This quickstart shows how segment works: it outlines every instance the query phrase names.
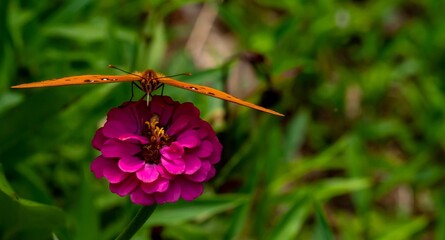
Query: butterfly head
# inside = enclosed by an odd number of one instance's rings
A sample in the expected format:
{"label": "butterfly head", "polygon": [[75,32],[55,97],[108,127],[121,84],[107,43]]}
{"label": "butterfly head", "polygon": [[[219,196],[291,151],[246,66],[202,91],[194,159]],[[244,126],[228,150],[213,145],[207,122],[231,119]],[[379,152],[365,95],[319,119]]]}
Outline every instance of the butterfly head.
{"label": "butterfly head", "polygon": [[144,91],[148,94],[150,95],[151,92],[155,90],[159,87],[159,83],[158,79],[161,77],[163,77],[164,76],[158,73],[153,70],[147,70],[142,73],[141,78],[142,78],[141,81],[140,81]]}

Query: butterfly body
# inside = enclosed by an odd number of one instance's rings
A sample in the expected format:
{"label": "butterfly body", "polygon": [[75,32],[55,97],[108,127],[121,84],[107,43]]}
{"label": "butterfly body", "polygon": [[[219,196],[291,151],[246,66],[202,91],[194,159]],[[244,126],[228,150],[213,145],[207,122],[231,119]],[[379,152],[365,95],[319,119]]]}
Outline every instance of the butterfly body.
{"label": "butterfly body", "polygon": [[254,104],[240,99],[222,91],[208,87],[179,81],[168,77],[153,70],[150,69],[143,72],[136,72],[132,74],[120,75],[84,75],[67,77],[37,82],[28,83],[12,86],[12,88],[34,88],[49,87],[73,85],[94,84],[117,82],[139,82],[143,91],[150,94],[163,84],[165,84],[184,89],[235,103],[261,111],[280,116],[285,116],[282,114],[277,112]]}

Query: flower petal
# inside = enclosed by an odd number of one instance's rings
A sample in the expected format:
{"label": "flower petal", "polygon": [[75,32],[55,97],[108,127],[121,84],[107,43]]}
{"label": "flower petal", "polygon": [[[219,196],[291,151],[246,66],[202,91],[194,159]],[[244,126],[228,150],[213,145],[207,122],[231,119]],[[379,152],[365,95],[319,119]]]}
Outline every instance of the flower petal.
{"label": "flower petal", "polygon": [[112,108],[107,114],[107,121],[116,121],[114,120],[121,122],[126,126],[130,126],[134,125],[135,119],[132,117],[130,108],[126,108],[125,106],[121,106],[121,107]]}
{"label": "flower petal", "polygon": [[203,121],[198,118],[191,115],[181,115],[175,120],[173,120],[171,126],[167,129],[166,133],[170,136],[179,136],[182,132],[186,130],[191,129],[199,128],[201,124]]}
{"label": "flower petal", "polygon": [[164,168],[170,173],[176,175],[183,173],[185,169],[185,164],[183,160],[182,159],[170,160],[166,158],[162,157],[161,158],[161,163]]}
{"label": "flower petal", "polygon": [[170,136],[174,136],[178,135],[186,128],[188,124],[193,118],[193,117],[185,115],[176,121],[173,121],[171,126],[167,129],[166,133]]}
{"label": "flower petal", "polygon": [[100,178],[104,176],[103,171],[109,163],[108,162],[114,160],[106,158],[101,155],[94,160],[93,161],[91,165],[91,170],[94,174],[96,178]]}
{"label": "flower petal", "polygon": [[206,122],[202,120],[200,123],[200,127],[198,131],[199,131],[200,138],[206,138],[210,136],[215,136],[215,133],[209,123]]}
{"label": "flower petal", "polygon": [[201,183],[192,182],[187,180],[182,179],[177,181],[181,189],[180,191],[181,195],[181,196],[184,200],[189,201],[193,200],[198,197],[203,193],[203,184]]}
{"label": "flower petal", "polygon": [[169,185],[169,181],[165,179],[161,178],[159,178],[155,181],[150,183],[143,183],[141,184],[141,188],[145,193],[150,194],[156,192],[164,192],[168,189]]}
{"label": "flower petal", "polygon": [[184,173],[189,175],[195,173],[201,166],[201,160],[195,156],[190,154],[185,154],[187,155],[184,155],[185,166],[185,170]]}
{"label": "flower petal", "polygon": [[124,172],[118,167],[116,162],[114,161],[108,161],[108,163],[105,167],[103,171],[103,174],[106,179],[111,183],[116,183],[120,182],[126,178],[129,174],[125,172]]}
{"label": "flower petal", "polygon": [[148,206],[151,205],[155,203],[155,200],[153,196],[145,193],[145,192],[138,188],[131,192],[130,197],[131,201],[136,204]]}
{"label": "flower petal", "polygon": [[149,141],[147,137],[134,134],[129,133],[125,133],[116,138],[121,141],[126,141],[132,143],[138,144],[142,144],[143,145],[148,143]]}
{"label": "flower petal", "polygon": [[104,125],[104,131],[103,129],[104,136],[108,137],[109,138],[118,138],[120,135],[130,133],[134,133],[126,127],[132,126],[130,125],[124,125],[126,124],[122,122],[117,120],[107,120],[107,121]]}
{"label": "flower petal", "polygon": [[102,146],[101,151],[104,157],[121,157],[132,156],[137,153],[141,151],[141,147],[138,145],[133,143],[121,141],[114,139],[110,139],[105,142],[106,143]]}
{"label": "flower petal", "polygon": [[137,157],[131,156],[126,156],[128,157],[123,157],[118,161],[118,165],[121,170],[125,172],[135,172],[142,168],[144,166],[145,162],[141,159]]}
{"label": "flower petal", "polygon": [[180,190],[181,190],[178,184],[172,183],[174,184],[170,184],[169,188],[164,192],[158,193],[154,193],[154,196],[157,203],[161,204],[171,202],[175,202],[179,199],[180,195]]}
{"label": "flower petal", "polygon": [[214,150],[213,148],[213,144],[209,141],[207,140],[203,140],[200,145],[201,146],[192,149],[190,153],[191,154],[192,154],[199,158],[206,158],[210,156]]}
{"label": "flower petal", "polygon": [[215,164],[219,162],[221,158],[222,149],[222,145],[220,143],[217,139],[216,136],[215,138],[212,142],[213,147],[213,151],[212,155],[205,159],[210,161],[210,163]]}
{"label": "flower petal", "polygon": [[184,115],[193,117],[199,119],[200,112],[198,108],[195,107],[192,103],[188,102],[185,103],[181,104],[180,104],[174,112],[173,121],[177,121],[176,117],[178,117]]}
{"label": "flower petal", "polygon": [[194,130],[190,130],[186,131],[177,137],[177,142],[183,147],[189,148],[193,148],[199,145],[201,142],[200,137],[199,139],[198,131]]}
{"label": "flower petal", "polygon": [[95,149],[100,150],[107,139],[104,135],[103,132],[103,128],[104,127],[100,128],[96,131],[95,136],[94,136],[92,141],[92,145]]}
{"label": "flower petal", "polygon": [[152,114],[156,114],[160,117],[159,121],[161,125],[167,125],[173,113],[175,106],[176,105],[180,103],[174,101],[169,97],[153,96],[152,101],[150,105],[151,111]]}
{"label": "flower petal", "polygon": [[163,164],[158,164],[156,168],[162,178],[169,180],[171,180],[175,178],[177,176],[173,175],[166,170],[164,166],[161,165]]}
{"label": "flower petal", "polygon": [[109,187],[111,192],[118,194],[120,196],[124,196],[129,194],[130,193],[138,186],[139,182],[136,178],[130,175],[130,176],[125,179],[124,181],[117,183],[110,183],[110,185]]}
{"label": "flower petal", "polygon": [[144,164],[144,167],[138,171],[136,173],[137,178],[143,182],[148,183],[155,181],[158,178],[159,174],[156,168],[156,165],[152,164]]}
{"label": "flower petal", "polygon": [[202,160],[201,167],[198,171],[191,175],[185,175],[186,178],[194,182],[202,182],[206,180],[208,175],[208,173],[211,168],[211,164],[207,161],[203,161]]}
{"label": "flower petal", "polygon": [[216,172],[216,171],[215,167],[211,166],[210,170],[208,172],[206,179],[203,181],[207,181],[211,179],[215,176]]}
{"label": "flower petal", "polygon": [[177,142],[173,142],[169,145],[171,146],[164,146],[160,151],[161,155],[166,158],[169,159],[173,160],[174,159],[178,159],[182,157],[184,153],[184,150],[182,146]]}

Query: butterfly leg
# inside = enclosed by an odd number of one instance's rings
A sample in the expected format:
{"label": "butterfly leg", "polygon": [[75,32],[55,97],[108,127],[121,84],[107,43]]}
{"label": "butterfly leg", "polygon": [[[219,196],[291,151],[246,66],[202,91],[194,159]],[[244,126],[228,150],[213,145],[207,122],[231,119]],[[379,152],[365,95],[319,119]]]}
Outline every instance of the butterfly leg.
{"label": "butterfly leg", "polygon": [[161,96],[163,96],[164,86],[166,86],[162,83],[163,84],[160,84],[158,88],[161,87],[162,88],[161,91]]}
{"label": "butterfly leg", "polygon": [[134,88],[135,86],[141,90],[142,90],[142,87],[137,84],[136,82],[132,82],[131,87],[131,96],[128,102],[131,102],[133,100],[134,94]]}
{"label": "butterfly leg", "polygon": [[131,96],[129,100],[129,102],[131,102],[134,96],[134,87],[135,85],[138,86],[134,83],[136,82],[132,82],[131,87]]}

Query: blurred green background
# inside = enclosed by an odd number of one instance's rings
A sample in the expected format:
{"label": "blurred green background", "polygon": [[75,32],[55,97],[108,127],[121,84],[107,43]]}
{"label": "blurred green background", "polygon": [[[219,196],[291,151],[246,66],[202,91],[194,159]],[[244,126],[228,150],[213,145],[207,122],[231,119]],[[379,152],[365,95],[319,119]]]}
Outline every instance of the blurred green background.
{"label": "blurred green background", "polygon": [[113,64],[130,71],[142,71],[149,68],[168,74],[192,72],[193,76],[177,77],[183,81],[208,85],[286,114],[282,118],[166,86],[163,94],[182,102],[191,101],[200,108],[202,116],[213,125],[225,149],[216,177],[206,185],[204,195],[194,201],[160,206],[134,239],[445,239],[445,191],[444,187],[445,143],[445,2],[432,0],[404,0],[306,1],[302,0],[188,1],[107,1],[75,0],[71,1],[1,0],[0,5],[0,150],[0,239],[113,239],[139,209],[127,200],[110,193],[106,181],[95,179],[88,166],[98,154],[90,145],[95,131],[103,122],[107,111],[130,98],[131,84],[110,84],[37,89],[10,89],[11,85],[80,74],[122,74],[106,66]]}

